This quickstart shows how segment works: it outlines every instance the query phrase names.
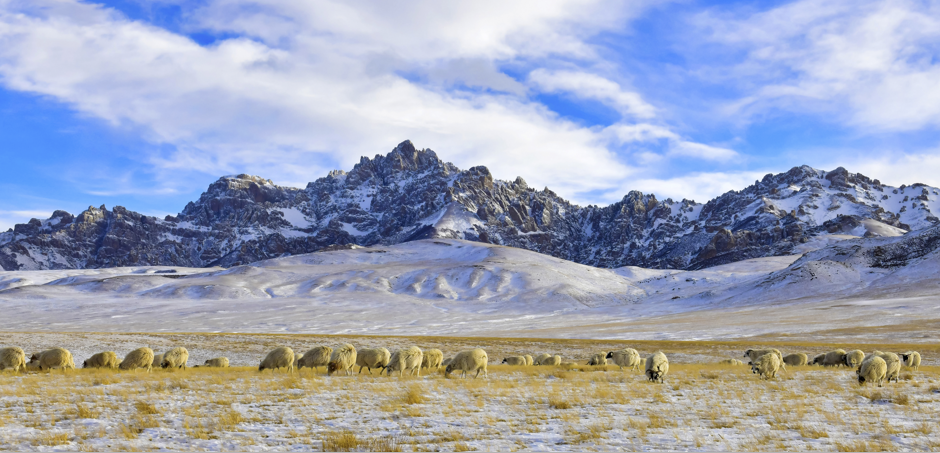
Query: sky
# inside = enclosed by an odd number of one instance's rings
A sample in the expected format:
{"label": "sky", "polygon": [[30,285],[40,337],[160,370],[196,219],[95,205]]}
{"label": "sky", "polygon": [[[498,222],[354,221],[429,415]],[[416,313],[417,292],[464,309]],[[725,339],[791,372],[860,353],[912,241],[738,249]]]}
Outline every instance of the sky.
{"label": "sky", "polygon": [[406,138],[464,169],[485,164],[499,180],[522,176],[531,187],[547,187],[575,203],[603,205],[618,201],[630,190],[702,202],[727,191],[742,189],[764,175],[803,165],[828,170],[841,166],[893,185],[921,182],[940,187],[940,1],[869,0],[767,1],[508,1],[437,2],[249,0],[125,0],[102,2],[67,0],[0,0],[0,231],[61,208],[75,214],[91,205],[122,206],[150,215],[175,214],[222,175],[246,173],[262,176],[282,185],[302,187],[333,169],[348,170],[364,156],[384,155]]}

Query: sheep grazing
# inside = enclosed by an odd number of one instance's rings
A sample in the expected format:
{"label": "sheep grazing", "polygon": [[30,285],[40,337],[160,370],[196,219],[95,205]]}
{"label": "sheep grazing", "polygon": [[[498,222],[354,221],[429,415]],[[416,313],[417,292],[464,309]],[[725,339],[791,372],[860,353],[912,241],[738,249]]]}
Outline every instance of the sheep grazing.
{"label": "sheep grazing", "polygon": [[875,350],[872,354],[872,356],[876,356],[882,358],[886,363],[887,367],[886,380],[889,382],[893,380],[898,383],[901,366],[901,359],[897,354],[890,352],[883,352]]}
{"label": "sheep grazing", "polygon": [[160,353],[162,354],[155,354],[152,361],[151,366],[153,368],[161,367],[163,362],[164,354]]}
{"label": "sheep grazing", "polygon": [[787,365],[794,366],[803,366],[807,365],[808,361],[808,356],[803,353],[793,353],[783,357],[783,363]]}
{"label": "sheep grazing", "polygon": [[560,355],[555,355],[542,361],[542,365],[549,366],[558,366],[562,363],[562,359]]}
{"label": "sheep grazing", "polygon": [[911,368],[916,371],[919,367],[921,363],[921,355],[916,351],[909,351],[900,355],[903,362],[904,366]]}
{"label": "sheep grazing", "polygon": [[126,355],[123,361],[119,365],[119,369],[124,370],[136,370],[139,368],[145,368],[149,374],[152,370],[154,359],[154,353],[152,349],[146,347],[142,347],[132,351]]}
{"label": "sheep grazing", "polygon": [[0,349],[0,371],[8,369],[12,369],[14,372],[25,371],[27,368],[25,353],[20,347],[9,347],[7,348]]}
{"label": "sheep grazing", "polygon": [[645,373],[649,381],[656,382],[658,381],[664,384],[664,380],[669,368],[668,358],[661,352],[657,352],[647,358],[645,364]]}
{"label": "sheep grazing", "polygon": [[612,359],[613,363],[618,366],[619,366],[622,371],[624,367],[631,368],[635,371],[639,371],[641,361],[639,353],[634,349],[630,348],[626,348],[621,350],[608,352],[606,356],[607,359]]}
{"label": "sheep grazing", "polygon": [[385,370],[389,376],[395,371],[399,371],[399,375],[402,376],[405,370],[410,370],[411,375],[416,375],[420,376],[420,368],[423,358],[423,354],[420,348],[413,346],[409,348],[395,351],[392,355]]}
{"label": "sheep grazing", "polygon": [[514,356],[510,357],[506,357],[501,363],[505,364],[512,366],[526,366],[526,358],[523,356]]}
{"label": "sheep grazing", "polygon": [[356,363],[357,357],[357,352],[354,346],[347,343],[334,350],[327,365],[327,369],[328,375],[332,375],[334,372],[343,371],[348,375],[352,374],[352,370]]}
{"label": "sheep grazing", "polygon": [[813,363],[815,365],[820,365],[828,367],[843,365],[843,357],[846,353],[846,351],[842,349],[838,349],[822,354],[815,357]]}
{"label": "sheep grazing", "polygon": [[864,359],[865,355],[863,351],[859,350],[854,350],[847,353],[842,356],[842,364],[846,366],[854,369],[860,366]]}
{"label": "sheep grazing", "polygon": [[54,348],[32,355],[30,361],[38,370],[65,369],[75,369],[75,366],[72,354],[68,350],[61,348]]}
{"label": "sheep grazing", "polygon": [[261,361],[258,370],[260,372],[266,369],[276,370],[280,368],[287,368],[288,373],[292,373],[294,369],[294,358],[295,354],[291,348],[282,346],[275,349],[268,353],[266,357]]}
{"label": "sheep grazing", "polygon": [[755,361],[751,362],[751,366],[752,372],[759,375],[763,379],[769,379],[775,377],[781,366],[782,362],[776,354],[764,354]]}
{"label": "sheep grazing", "polygon": [[593,366],[607,366],[607,360],[605,355],[600,353],[592,355],[586,365]]}
{"label": "sheep grazing", "polygon": [[522,356],[525,358],[527,367],[528,366],[533,366],[534,362],[534,360],[532,356],[527,354],[527,355]]}
{"label": "sheep grazing", "polygon": [[888,368],[887,363],[880,357],[872,355],[865,359],[857,369],[858,381],[861,386],[866,382],[876,383],[879,387],[882,387],[886,377]]}
{"label": "sheep grazing", "polygon": [[453,362],[453,358],[448,358],[444,360],[443,359],[441,366],[445,367],[449,365]]}
{"label": "sheep grazing", "polygon": [[388,365],[390,358],[390,352],[385,348],[375,348],[373,349],[363,349],[357,352],[356,365],[360,367],[359,372],[360,374],[364,367],[368,369],[369,374],[371,374],[371,369],[376,368],[383,368]]}
{"label": "sheep grazing", "polygon": [[478,348],[472,350],[460,352],[454,357],[452,362],[445,367],[445,378],[455,371],[461,371],[464,378],[469,373],[477,372],[473,378],[477,378],[481,371],[486,378],[487,376],[487,370],[488,354],[482,349]]}
{"label": "sheep grazing", "polygon": [[185,371],[189,356],[188,350],[183,347],[176,347],[166,352],[163,356],[160,366],[165,369],[184,369]]}
{"label": "sheep grazing", "polygon": [[218,358],[209,359],[204,362],[204,367],[218,367],[222,368],[229,367],[229,359],[225,357],[220,357]]}
{"label": "sheep grazing", "polygon": [[752,349],[748,349],[743,356],[749,358],[752,363],[762,356],[769,353],[772,353],[778,356],[778,358],[782,361],[783,357],[782,353],[778,349],[770,348],[765,349],[760,349],[756,350]]}
{"label": "sheep grazing", "polygon": [[534,365],[542,365],[542,361],[547,359],[551,359],[552,355],[545,353],[544,353],[537,355],[534,359]]}
{"label": "sheep grazing", "polygon": [[333,348],[326,346],[318,346],[309,350],[301,357],[297,360],[296,366],[300,369],[304,367],[308,367],[312,368],[316,371],[317,367],[322,366],[327,367],[333,352]]}
{"label": "sheep grazing", "polygon": [[825,354],[820,354],[816,356],[815,356],[813,360],[808,364],[812,365],[822,365],[825,359]]}
{"label": "sheep grazing", "polygon": [[745,364],[741,361],[736,359],[726,359],[719,362],[720,364],[724,364],[736,366],[744,365]]}
{"label": "sheep grazing", "polygon": [[115,352],[109,351],[97,353],[83,362],[83,368],[104,368],[117,369],[120,362]]}
{"label": "sheep grazing", "polygon": [[424,352],[421,367],[429,369],[433,368],[437,371],[441,366],[443,359],[443,354],[441,350],[437,349],[429,349]]}

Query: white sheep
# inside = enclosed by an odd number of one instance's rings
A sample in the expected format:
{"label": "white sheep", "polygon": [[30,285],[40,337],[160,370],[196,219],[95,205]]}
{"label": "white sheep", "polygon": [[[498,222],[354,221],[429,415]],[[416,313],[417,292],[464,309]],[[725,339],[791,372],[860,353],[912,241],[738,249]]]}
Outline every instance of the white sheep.
{"label": "white sheep", "polygon": [[624,367],[631,368],[635,371],[639,371],[641,360],[639,353],[634,349],[630,348],[626,348],[621,350],[608,352],[606,358],[611,359],[615,365],[619,366],[622,371]]}
{"label": "white sheep", "polygon": [[598,354],[593,354],[587,363],[588,366],[607,366],[607,360],[605,355],[601,353],[596,353]]}
{"label": "white sheep", "polygon": [[75,369],[74,361],[71,352],[63,348],[54,348],[32,355],[29,362],[39,370],[64,369]]}
{"label": "white sheep", "polygon": [[474,378],[477,378],[481,371],[486,378],[487,376],[487,370],[488,354],[482,349],[478,348],[473,350],[463,351],[457,354],[453,359],[451,363],[446,366],[445,371],[445,378],[455,371],[461,371],[463,377],[466,377],[468,372],[472,373],[476,371]]}
{"label": "white sheep", "polygon": [[886,379],[889,382],[893,380],[898,383],[901,366],[900,358],[897,354],[890,352],[882,352],[876,350],[871,354],[885,360],[887,366]]}
{"label": "white sheep", "polygon": [[434,368],[436,372],[441,366],[443,359],[443,354],[441,350],[437,349],[427,349],[424,353],[421,367],[429,369]]}
{"label": "white sheep", "polygon": [[879,387],[882,387],[886,377],[888,366],[884,359],[880,357],[872,355],[865,359],[857,369],[858,381],[861,386],[866,382],[876,383]]}
{"label": "white sheep", "polygon": [[301,357],[297,359],[296,364],[298,368],[308,367],[313,368],[315,372],[318,366],[322,366],[327,367],[333,352],[333,348],[326,346],[318,346],[309,350]]}
{"label": "white sheep", "polygon": [[824,353],[818,355],[814,357],[813,361],[810,362],[811,365],[822,365],[825,359],[826,354]]}
{"label": "white sheep", "polygon": [[512,366],[526,366],[526,360],[524,356],[512,356],[510,357],[506,357],[501,363],[505,364]]}
{"label": "white sheep", "polygon": [[9,347],[7,348],[0,349],[0,371],[8,369],[12,369],[14,372],[25,371],[27,368],[25,353],[20,347]]}
{"label": "white sheep", "polygon": [[760,357],[765,354],[772,353],[778,356],[781,361],[783,360],[783,356],[781,352],[777,349],[773,348],[769,348],[765,349],[759,349],[755,350],[753,349],[749,349],[745,351],[744,356],[750,359],[751,363],[755,361]]}
{"label": "white sheep", "polygon": [[555,355],[553,356],[542,360],[542,365],[547,366],[558,366],[562,363],[562,359],[560,355]]}
{"label": "white sheep", "polygon": [[282,346],[276,348],[267,354],[267,356],[259,363],[259,372],[260,372],[266,369],[276,370],[280,368],[287,368],[287,373],[292,373],[294,370],[294,353],[291,348]]}
{"label": "white sheep", "polygon": [[655,382],[658,381],[664,384],[664,376],[668,373],[669,365],[666,355],[661,352],[657,352],[647,358],[645,364],[645,373],[649,381]]}
{"label": "white sheep", "polygon": [[95,354],[83,362],[83,368],[107,368],[114,369],[118,368],[119,362],[116,353],[112,351],[107,351]]}
{"label": "white sheep", "polygon": [[782,362],[776,354],[764,354],[755,361],[750,362],[751,366],[752,372],[759,375],[763,379],[767,379],[774,378],[780,369]]}
{"label": "white sheep", "polygon": [[801,353],[791,353],[782,358],[785,365],[796,366],[805,366],[808,362],[808,358],[807,354]]}
{"label": "white sheep", "polygon": [[142,347],[128,353],[119,365],[120,370],[136,370],[139,368],[146,368],[148,373],[151,372],[154,360],[154,353],[152,349],[146,347]]}
{"label": "white sheep", "polygon": [[165,369],[184,369],[185,371],[189,356],[188,350],[184,347],[176,347],[163,354],[163,360],[161,361],[160,366]]}
{"label": "white sheep", "polygon": [[537,365],[542,365],[542,361],[548,359],[549,359],[553,356],[551,354],[543,353],[542,354],[538,354],[534,359],[534,365],[539,366]]}
{"label": "white sheep", "polygon": [[859,350],[854,350],[844,354],[842,357],[842,364],[846,366],[854,369],[860,366],[864,359],[865,355],[863,351]]}
{"label": "white sheep", "polygon": [[831,367],[843,365],[843,357],[846,353],[846,351],[842,349],[837,349],[820,355],[815,358],[813,364],[816,365],[822,365],[827,367]]}
{"label": "white sheep", "polygon": [[919,367],[921,363],[921,355],[916,351],[909,351],[900,355],[904,365],[916,371]]}
{"label": "white sheep", "polygon": [[357,352],[354,346],[347,343],[334,350],[327,366],[328,375],[332,375],[334,372],[343,371],[347,375],[352,374],[353,367],[355,366],[357,358]]}
{"label": "white sheep", "polygon": [[532,356],[527,354],[523,356],[525,358],[527,367],[528,366],[533,366],[534,362],[534,360]]}
{"label": "white sheep", "polygon": [[395,351],[389,360],[385,370],[389,376],[395,371],[398,371],[401,377],[405,370],[410,370],[411,375],[415,375],[420,376],[420,368],[423,358],[423,354],[420,348],[413,346],[409,348]]}
{"label": "white sheep", "polygon": [[736,366],[744,365],[745,364],[741,361],[737,359],[729,358],[730,359],[725,359],[719,362],[719,364],[724,364]]}
{"label": "white sheep", "polygon": [[381,348],[365,349],[357,351],[356,365],[360,367],[359,372],[360,374],[363,368],[367,368],[370,375],[372,368],[383,368],[388,365],[390,357],[389,351],[385,348],[379,347]]}
{"label": "white sheep", "polygon": [[208,367],[218,367],[222,368],[229,367],[229,359],[225,357],[221,357],[217,358],[214,358],[206,360],[203,366]]}

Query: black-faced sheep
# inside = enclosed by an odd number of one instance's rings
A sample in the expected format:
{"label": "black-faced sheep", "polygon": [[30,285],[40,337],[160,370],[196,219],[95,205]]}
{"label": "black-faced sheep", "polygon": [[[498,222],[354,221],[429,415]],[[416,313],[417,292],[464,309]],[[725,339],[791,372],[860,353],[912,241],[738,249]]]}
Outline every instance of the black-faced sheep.
{"label": "black-faced sheep", "polygon": [[364,349],[357,351],[356,365],[360,367],[359,372],[360,374],[364,367],[368,369],[369,374],[371,374],[371,369],[376,368],[383,368],[388,365],[390,357],[389,351],[385,348],[374,348],[372,349]]}
{"label": "black-faced sheep", "polygon": [[184,369],[185,371],[189,356],[188,350],[184,347],[176,347],[164,353],[160,366],[165,369]]}
{"label": "black-faced sheep", "polygon": [[268,353],[266,357],[261,361],[258,370],[260,372],[266,369],[276,370],[280,368],[287,368],[287,373],[292,373],[294,369],[294,353],[291,348],[282,346],[275,349]]}
{"label": "black-faced sheep", "polygon": [[112,351],[108,351],[95,354],[83,362],[83,368],[103,368],[116,369],[120,363],[116,353]]}
{"label": "black-faced sheep", "polygon": [[783,363],[787,365],[794,366],[803,366],[807,365],[808,361],[808,356],[803,353],[793,353],[783,357]]}
{"label": "black-faced sheep", "polygon": [[664,382],[665,375],[668,373],[669,365],[666,355],[661,352],[657,352],[647,358],[645,364],[645,373],[649,381],[665,383]]}
{"label": "black-faced sheep", "polygon": [[916,351],[909,351],[900,355],[903,362],[904,366],[911,368],[916,371],[919,367],[921,363],[921,355]]}
{"label": "black-faced sheep", "polygon": [[354,346],[347,343],[334,350],[327,366],[328,375],[331,375],[336,372],[341,371],[345,372],[346,375],[351,375],[357,359],[357,352]]}
{"label": "black-faced sheep", "polygon": [[782,362],[776,354],[766,354],[751,362],[751,366],[752,372],[759,375],[763,379],[769,379],[775,377],[781,366]]}
{"label": "black-faced sheep", "polygon": [[75,369],[75,366],[72,354],[67,350],[63,348],[54,348],[31,355],[30,362],[39,370],[64,369]]}
{"label": "black-faced sheep", "polygon": [[526,360],[524,356],[512,356],[510,357],[506,357],[501,363],[505,364],[512,366],[526,366]]}
{"label": "black-faced sheep", "polygon": [[225,357],[221,357],[217,358],[214,358],[206,360],[203,366],[206,367],[218,367],[222,368],[229,367],[229,359]]}
{"label": "black-faced sheep", "polygon": [[619,366],[622,371],[624,367],[633,369],[635,371],[639,371],[641,360],[639,353],[634,349],[630,348],[626,348],[618,351],[610,351],[606,356],[607,359],[611,359],[615,365]]}
{"label": "black-faced sheep", "polygon": [[297,365],[298,369],[306,367],[314,368],[315,372],[319,366],[327,367],[333,352],[333,348],[326,346],[318,346],[309,350],[301,357],[297,361]]}
{"label": "black-faced sheep", "polygon": [[842,356],[842,364],[848,367],[855,369],[859,367],[863,361],[865,357],[864,351],[858,350],[854,350],[849,352],[848,352]]}
{"label": "black-faced sheep", "polygon": [[473,378],[477,378],[481,371],[486,378],[487,376],[487,370],[488,354],[482,349],[478,348],[472,350],[460,352],[453,359],[451,363],[446,366],[445,371],[445,378],[455,371],[461,371],[463,377],[467,377],[467,373],[477,372]]}
{"label": "black-faced sheep", "polygon": [[119,369],[124,370],[136,370],[139,368],[145,368],[148,373],[151,372],[154,360],[154,353],[152,349],[146,347],[142,347],[132,351],[127,354],[124,359],[119,365]]}
{"label": "black-faced sheep", "polygon": [[27,367],[25,352],[20,347],[10,347],[6,348],[0,349],[0,371],[8,369],[12,369],[14,372],[25,371]]}
{"label": "black-faced sheep", "polygon": [[825,358],[826,354],[820,354],[816,356],[815,356],[813,360],[808,364],[812,365],[819,365],[821,366],[825,360]]}
{"label": "black-faced sheep", "polygon": [[876,356],[870,356],[863,361],[857,370],[858,380],[859,384],[862,385],[866,382],[876,383],[880,387],[882,387],[887,373],[887,364],[883,358]]}
{"label": "black-faced sheep", "polygon": [[421,367],[429,369],[434,368],[436,372],[440,368],[443,361],[443,354],[441,350],[437,349],[429,349],[424,352]]}
{"label": "black-faced sheep", "polygon": [[411,375],[416,375],[420,376],[420,368],[423,358],[423,352],[416,345],[409,348],[395,351],[389,360],[385,371],[390,375],[397,370],[402,377],[404,371],[410,370]]}

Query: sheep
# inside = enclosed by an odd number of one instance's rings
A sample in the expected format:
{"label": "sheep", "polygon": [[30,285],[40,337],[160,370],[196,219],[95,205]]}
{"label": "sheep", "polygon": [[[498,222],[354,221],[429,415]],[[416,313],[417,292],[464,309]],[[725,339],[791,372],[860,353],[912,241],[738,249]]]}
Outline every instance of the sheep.
{"label": "sheep", "polygon": [[327,365],[327,369],[328,375],[332,375],[335,372],[340,371],[344,371],[346,375],[352,374],[352,370],[356,363],[357,356],[357,352],[354,346],[347,343],[334,350]]}
{"label": "sheep", "polygon": [[825,354],[820,354],[816,356],[815,356],[812,362],[809,363],[812,365],[822,365],[825,359]]}
{"label": "sheep", "polygon": [[162,366],[163,358],[164,358],[164,354],[160,353],[162,354],[155,354],[153,357],[152,364],[151,362],[151,367],[156,368]]}
{"label": "sheep", "polygon": [[452,362],[445,368],[445,378],[455,371],[461,371],[464,378],[466,378],[467,374],[476,371],[474,378],[477,378],[482,371],[484,377],[487,377],[487,370],[488,354],[482,349],[479,348],[471,350],[465,351],[459,353],[454,357]]}
{"label": "sheep", "polygon": [[865,357],[864,351],[858,350],[854,350],[847,353],[842,356],[842,364],[846,366],[854,369],[861,365]]}
{"label": "sheep", "polygon": [[898,382],[901,365],[900,357],[896,354],[891,352],[882,352],[877,350],[872,353],[872,356],[876,356],[881,358],[885,361],[887,366],[886,379],[889,383],[892,380]]}
{"label": "sheep", "polygon": [[222,368],[229,367],[229,359],[225,357],[215,358],[206,360],[203,366],[206,367],[220,367]]}
{"label": "sheep", "polygon": [[185,371],[189,356],[188,350],[184,347],[177,347],[168,351],[163,355],[163,359],[161,362],[161,367],[165,369],[169,368],[172,369],[184,369]]}
{"label": "sheep", "polygon": [[296,366],[300,369],[304,367],[308,367],[313,368],[315,372],[318,366],[322,366],[327,367],[333,352],[333,348],[326,346],[318,346],[309,350],[296,360]]}
{"label": "sheep", "polygon": [[546,359],[551,359],[552,355],[545,353],[544,353],[537,355],[534,359],[534,365],[539,366],[537,365],[542,365],[542,361]]}
{"label": "sheep", "polygon": [[783,357],[783,363],[787,365],[794,366],[803,366],[807,365],[808,361],[808,356],[803,353],[793,353]]}
{"label": "sheep", "polygon": [[587,365],[592,366],[606,366],[607,362],[606,355],[599,353],[591,356],[591,357],[587,363]]}
{"label": "sheep", "polygon": [[608,352],[606,358],[611,359],[615,365],[619,366],[622,371],[624,367],[632,368],[635,371],[639,371],[641,361],[639,353],[634,349],[630,348],[626,348],[619,351],[614,351]]}
{"label": "sheep", "polygon": [[732,359],[726,359],[719,362],[721,364],[726,364],[736,366],[744,365],[745,364],[741,361],[736,359],[730,358]]}
{"label": "sheep", "polygon": [[154,359],[154,354],[153,350],[147,347],[142,347],[128,353],[119,365],[119,369],[124,370],[136,370],[139,368],[145,368],[149,374],[152,370]]}
{"label": "sheep", "polygon": [[528,366],[533,366],[534,362],[534,360],[532,356],[527,354],[523,356],[525,358],[527,367]]}
{"label": "sheep", "polygon": [[888,366],[883,358],[876,356],[870,356],[866,359],[865,359],[857,369],[858,381],[860,385],[864,385],[865,382],[871,382],[876,383],[879,387],[883,387],[883,383],[886,377]]}
{"label": "sheep", "polygon": [[266,369],[276,370],[280,368],[287,368],[288,373],[292,373],[294,369],[294,358],[295,354],[291,348],[282,346],[276,348],[267,354],[267,355],[260,363],[258,370],[261,372]]}
{"label": "sheep", "polygon": [[755,361],[765,354],[772,353],[777,356],[781,363],[780,368],[784,371],[786,371],[786,365],[783,361],[783,356],[781,352],[777,349],[773,348],[769,348],[765,349],[755,350],[750,349],[746,351],[744,355],[750,359],[750,362],[757,362]]}
{"label": "sheep", "polygon": [[36,366],[38,370],[48,370],[60,368],[65,369],[75,369],[75,366],[72,354],[68,350],[61,348],[54,348],[31,355],[30,362]]}
{"label": "sheep", "polygon": [[423,354],[420,348],[413,346],[407,349],[398,350],[393,353],[385,369],[389,376],[395,371],[399,371],[399,375],[402,376],[405,370],[411,370],[411,375],[415,375],[420,376],[420,368],[423,358]]}
{"label": "sheep", "polygon": [[443,354],[441,350],[437,349],[429,349],[426,351],[424,351],[421,368],[433,368],[438,371],[442,363],[443,359]]}
{"label": "sheep", "polygon": [[921,357],[918,351],[909,351],[905,353],[899,354],[905,366],[911,368],[916,371],[919,367],[921,362]]}
{"label": "sheep", "polygon": [[511,357],[506,357],[502,362],[503,364],[507,364],[511,366],[526,366],[526,358],[523,356],[513,356]]}
{"label": "sheep", "polygon": [[367,368],[370,375],[372,368],[383,368],[388,365],[390,357],[389,351],[385,348],[375,348],[373,349],[363,349],[357,352],[356,365],[360,367],[359,371],[360,375],[363,368]]}
{"label": "sheep", "polygon": [[25,353],[20,347],[10,347],[6,348],[0,349],[0,371],[8,369],[12,369],[14,372],[25,371],[27,368]]}
{"label": "sheep", "polygon": [[444,360],[443,359],[441,366],[445,367],[453,362],[453,358],[448,358]]}
{"label": "sheep", "polygon": [[843,356],[846,355],[846,351],[842,349],[837,349],[815,357],[813,364],[822,365],[828,367],[838,366],[843,364]]}
{"label": "sheep", "polygon": [[542,365],[549,366],[559,366],[562,362],[562,358],[558,355],[554,355],[554,356],[547,358],[542,361]]}
{"label": "sheep", "polygon": [[664,378],[668,371],[669,365],[667,357],[661,352],[657,352],[647,358],[645,364],[645,373],[649,381],[655,382],[658,381],[664,384]]}
{"label": "sheep", "polygon": [[769,379],[775,377],[781,366],[782,362],[776,354],[764,354],[755,361],[750,362],[752,373],[757,374],[763,379]]}
{"label": "sheep", "polygon": [[115,352],[111,351],[105,351],[107,352],[96,353],[88,359],[83,362],[83,368],[105,368],[116,369],[119,364],[118,358]]}

